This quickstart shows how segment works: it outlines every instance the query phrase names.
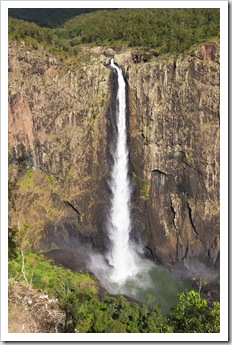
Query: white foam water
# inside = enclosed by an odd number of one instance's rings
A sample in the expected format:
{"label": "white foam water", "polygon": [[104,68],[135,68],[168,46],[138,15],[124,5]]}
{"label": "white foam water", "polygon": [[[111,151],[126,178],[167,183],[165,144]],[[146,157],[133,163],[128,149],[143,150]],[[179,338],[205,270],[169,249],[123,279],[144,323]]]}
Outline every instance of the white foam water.
{"label": "white foam water", "polygon": [[111,248],[107,256],[107,258],[112,268],[110,276],[110,280],[120,285],[124,284],[127,279],[138,273],[138,256],[130,241],[131,222],[130,213],[131,187],[128,172],[129,168],[128,159],[127,134],[126,125],[126,86],[122,70],[115,64],[113,59],[111,58],[110,67],[116,69],[118,77],[117,108],[116,110],[117,122],[117,138],[115,151],[113,157],[113,165],[110,180],[110,185],[112,196],[107,229],[110,241]]}
{"label": "white foam water", "polygon": [[126,86],[122,71],[111,58],[110,67],[116,69],[118,78],[117,105],[116,111],[117,121],[117,134],[115,150],[113,153],[113,164],[111,172],[109,184],[112,195],[107,224],[110,248],[108,252],[105,256],[99,253],[89,252],[89,260],[88,267],[90,271],[94,273],[99,280],[102,286],[110,293],[114,294],[121,293],[131,297],[139,301],[145,301],[147,294],[150,294],[155,297],[156,302],[163,312],[167,312],[173,304],[177,302],[177,292],[184,290],[186,283],[180,281],[170,272],[162,268],[157,266],[151,261],[145,258],[143,253],[142,246],[136,245],[130,241],[130,234],[132,227],[130,214],[131,192],[131,186],[128,173],[129,169],[126,123]]}

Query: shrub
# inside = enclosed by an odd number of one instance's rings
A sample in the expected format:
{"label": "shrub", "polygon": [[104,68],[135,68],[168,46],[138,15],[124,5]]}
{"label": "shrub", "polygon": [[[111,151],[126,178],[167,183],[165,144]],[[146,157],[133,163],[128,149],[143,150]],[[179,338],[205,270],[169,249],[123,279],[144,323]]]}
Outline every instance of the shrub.
{"label": "shrub", "polygon": [[208,306],[207,299],[201,298],[199,293],[195,291],[191,291],[189,292],[184,292],[179,294],[179,303],[173,307],[171,313],[167,316],[168,324],[172,326],[174,333],[216,333],[220,332],[220,317],[219,302],[215,302],[210,306]]}

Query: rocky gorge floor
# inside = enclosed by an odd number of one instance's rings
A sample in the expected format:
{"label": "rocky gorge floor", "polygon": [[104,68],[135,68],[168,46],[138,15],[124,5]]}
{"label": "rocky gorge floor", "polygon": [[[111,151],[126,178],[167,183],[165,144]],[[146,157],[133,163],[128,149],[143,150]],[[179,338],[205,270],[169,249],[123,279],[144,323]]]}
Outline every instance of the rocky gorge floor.
{"label": "rocky gorge floor", "polygon": [[55,298],[49,298],[48,295],[39,289],[30,288],[16,282],[9,286],[8,293],[9,298],[8,303],[9,303],[8,316],[8,333],[59,333],[64,330],[65,318],[65,312],[61,310]]}

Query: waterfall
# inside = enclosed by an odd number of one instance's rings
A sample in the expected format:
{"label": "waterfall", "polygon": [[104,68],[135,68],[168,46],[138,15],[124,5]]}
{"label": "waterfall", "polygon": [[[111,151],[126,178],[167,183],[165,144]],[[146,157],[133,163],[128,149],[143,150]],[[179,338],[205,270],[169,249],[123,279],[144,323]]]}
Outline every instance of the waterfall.
{"label": "waterfall", "polygon": [[131,222],[130,215],[131,186],[128,174],[128,155],[126,123],[126,86],[122,71],[111,58],[110,67],[116,69],[118,77],[117,108],[116,110],[117,122],[117,138],[115,151],[113,157],[113,165],[110,178],[110,186],[112,194],[111,205],[108,222],[108,231],[111,247],[110,251],[107,255],[107,259],[112,267],[112,271],[110,277],[111,281],[120,285],[124,284],[127,279],[138,273],[136,261],[137,256],[130,241]]}
{"label": "waterfall", "polygon": [[130,214],[131,192],[131,186],[128,173],[129,169],[128,157],[129,153],[127,143],[126,116],[126,86],[122,71],[111,58],[110,67],[117,71],[118,84],[116,108],[116,121],[117,125],[116,138],[116,145],[112,156],[113,160],[109,183],[111,195],[110,207],[107,222],[107,229],[110,247],[108,253],[104,254],[88,250],[89,261],[88,265],[88,269],[96,275],[102,285],[109,293],[116,294],[120,293],[133,298],[139,301],[144,301],[148,294],[154,296],[166,312],[167,308],[173,305],[178,292],[182,291],[182,282],[178,282],[176,278],[162,268],[158,267],[144,256],[143,247],[142,243],[133,244],[130,240],[130,234],[132,227]]}

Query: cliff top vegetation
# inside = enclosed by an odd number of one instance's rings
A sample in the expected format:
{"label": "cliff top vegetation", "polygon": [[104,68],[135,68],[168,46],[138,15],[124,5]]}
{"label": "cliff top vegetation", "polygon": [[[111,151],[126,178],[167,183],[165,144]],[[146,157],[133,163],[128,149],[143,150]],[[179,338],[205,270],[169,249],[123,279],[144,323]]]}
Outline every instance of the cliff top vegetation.
{"label": "cliff top vegetation", "polygon": [[33,22],[42,27],[55,28],[62,26],[64,22],[74,17],[84,14],[96,11],[99,9],[85,8],[61,8],[63,9],[57,8],[9,8],[8,13],[10,17],[21,19],[28,22]]}
{"label": "cliff top vegetation", "polygon": [[[32,39],[42,44],[48,45],[59,51],[63,51],[72,55],[78,54],[78,47],[82,44],[94,46],[98,45],[120,50],[132,47],[140,47],[143,49],[154,50],[159,54],[180,54],[185,52],[193,45],[219,38],[220,30],[220,14],[219,9],[198,8],[194,9],[156,9],[118,9],[113,11],[105,9],[79,15],[64,22],[62,26],[53,29],[46,27],[42,27],[34,23],[27,22],[21,19],[9,18],[9,37],[15,39],[21,39],[25,40]],[[59,11],[53,13],[55,22]],[[23,19],[27,19],[26,14]]]}

